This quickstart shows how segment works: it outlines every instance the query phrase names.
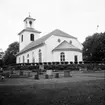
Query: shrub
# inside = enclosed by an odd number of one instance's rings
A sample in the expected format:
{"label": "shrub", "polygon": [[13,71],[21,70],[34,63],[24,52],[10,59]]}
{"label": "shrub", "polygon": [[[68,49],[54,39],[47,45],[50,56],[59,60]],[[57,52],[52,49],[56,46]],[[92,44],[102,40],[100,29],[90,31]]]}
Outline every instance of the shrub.
{"label": "shrub", "polygon": [[73,62],[70,62],[70,64],[73,64]]}

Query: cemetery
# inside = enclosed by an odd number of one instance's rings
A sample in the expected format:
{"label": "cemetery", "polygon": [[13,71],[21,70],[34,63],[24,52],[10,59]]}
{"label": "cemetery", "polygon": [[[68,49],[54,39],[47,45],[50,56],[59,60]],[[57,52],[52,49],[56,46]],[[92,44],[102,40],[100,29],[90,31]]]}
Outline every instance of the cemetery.
{"label": "cemetery", "polygon": [[11,72],[8,71],[6,75],[6,71],[5,70],[4,74],[6,78],[3,80],[1,81],[0,79],[0,101],[2,104],[0,105],[9,105],[7,104],[14,105],[31,105],[35,104],[42,105],[70,105],[68,104],[75,105],[95,105],[99,104],[100,105],[104,105],[104,91],[105,93],[104,86],[105,84],[104,79],[104,75],[105,71],[101,70],[96,71],[92,72],[83,72],[76,70],[72,71],[64,70],[62,71],[54,70],[48,69],[50,70],[47,70],[42,73],[34,71],[35,72],[33,72],[29,70],[11,70]]}

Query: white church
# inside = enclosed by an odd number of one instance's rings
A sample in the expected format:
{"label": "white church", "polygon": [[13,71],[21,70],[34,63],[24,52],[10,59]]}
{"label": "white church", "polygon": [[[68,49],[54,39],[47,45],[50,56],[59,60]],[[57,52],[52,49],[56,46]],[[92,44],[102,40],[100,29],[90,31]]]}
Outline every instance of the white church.
{"label": "white church", "polygon": [[83,45],[79,42],[77,38],[66,33],[58,29],[56,29],[46,35],[45,35],[42,37],[40,37],[40,34],[41,32],[35,29],[34,28],[34,21],[36,20],[29,16],[24,19],[24,24],[25,26],[23,30],[18,34],[19,36],[19,51],[17,55],[16,56],[16,60],[17,64],[22,63],[37,63],[60,62],[78,62],[83,61],[82,55],[82,51]]}

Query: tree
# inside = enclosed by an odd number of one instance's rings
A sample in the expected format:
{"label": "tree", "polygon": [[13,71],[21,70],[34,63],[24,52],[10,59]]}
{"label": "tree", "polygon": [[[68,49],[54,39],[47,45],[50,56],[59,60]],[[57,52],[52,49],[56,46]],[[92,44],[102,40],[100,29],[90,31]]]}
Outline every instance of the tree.
{"label": "tree", "polygon": [[86,38],[83,44],[84,48],[83,49],[83,55],[84,61],[88,61],[97,62],[97,61],[101,62],[105,62],[105,32],[103,33],[96,33],[91,36],[86,37]]}
{"label": "tree", "polygon": [[3,63],[6,65],[12,64],[16,64],[16,55],[19,50],[19,43],[17,42],[13,42],[13,43],[9,45],[9,46],[5,52],[5,54],[3,58]]}

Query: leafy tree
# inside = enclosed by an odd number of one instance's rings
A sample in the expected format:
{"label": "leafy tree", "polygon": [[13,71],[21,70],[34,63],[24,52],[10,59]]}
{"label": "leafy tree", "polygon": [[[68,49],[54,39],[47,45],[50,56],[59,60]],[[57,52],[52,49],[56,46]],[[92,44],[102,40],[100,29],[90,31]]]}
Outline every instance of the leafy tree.
{"label": "leafy tree", "polygon": [[97,61],[101,62],[105,62],[105,32],[103,33],[96,33],[91,36],[86,37],[86,38],[83,44],[84,48],[83,49],[83,55],[84,61],[88,61],[97,62]]}
{"label": "leafy tree", "polygon": [[9,45],[9,46],[5,52],[5,54],[3,58],[3,62],[5,65],[14,64],[16,63],[16,55],[19,50],[19,43],[17,42],[13,42],[13,43]]}

